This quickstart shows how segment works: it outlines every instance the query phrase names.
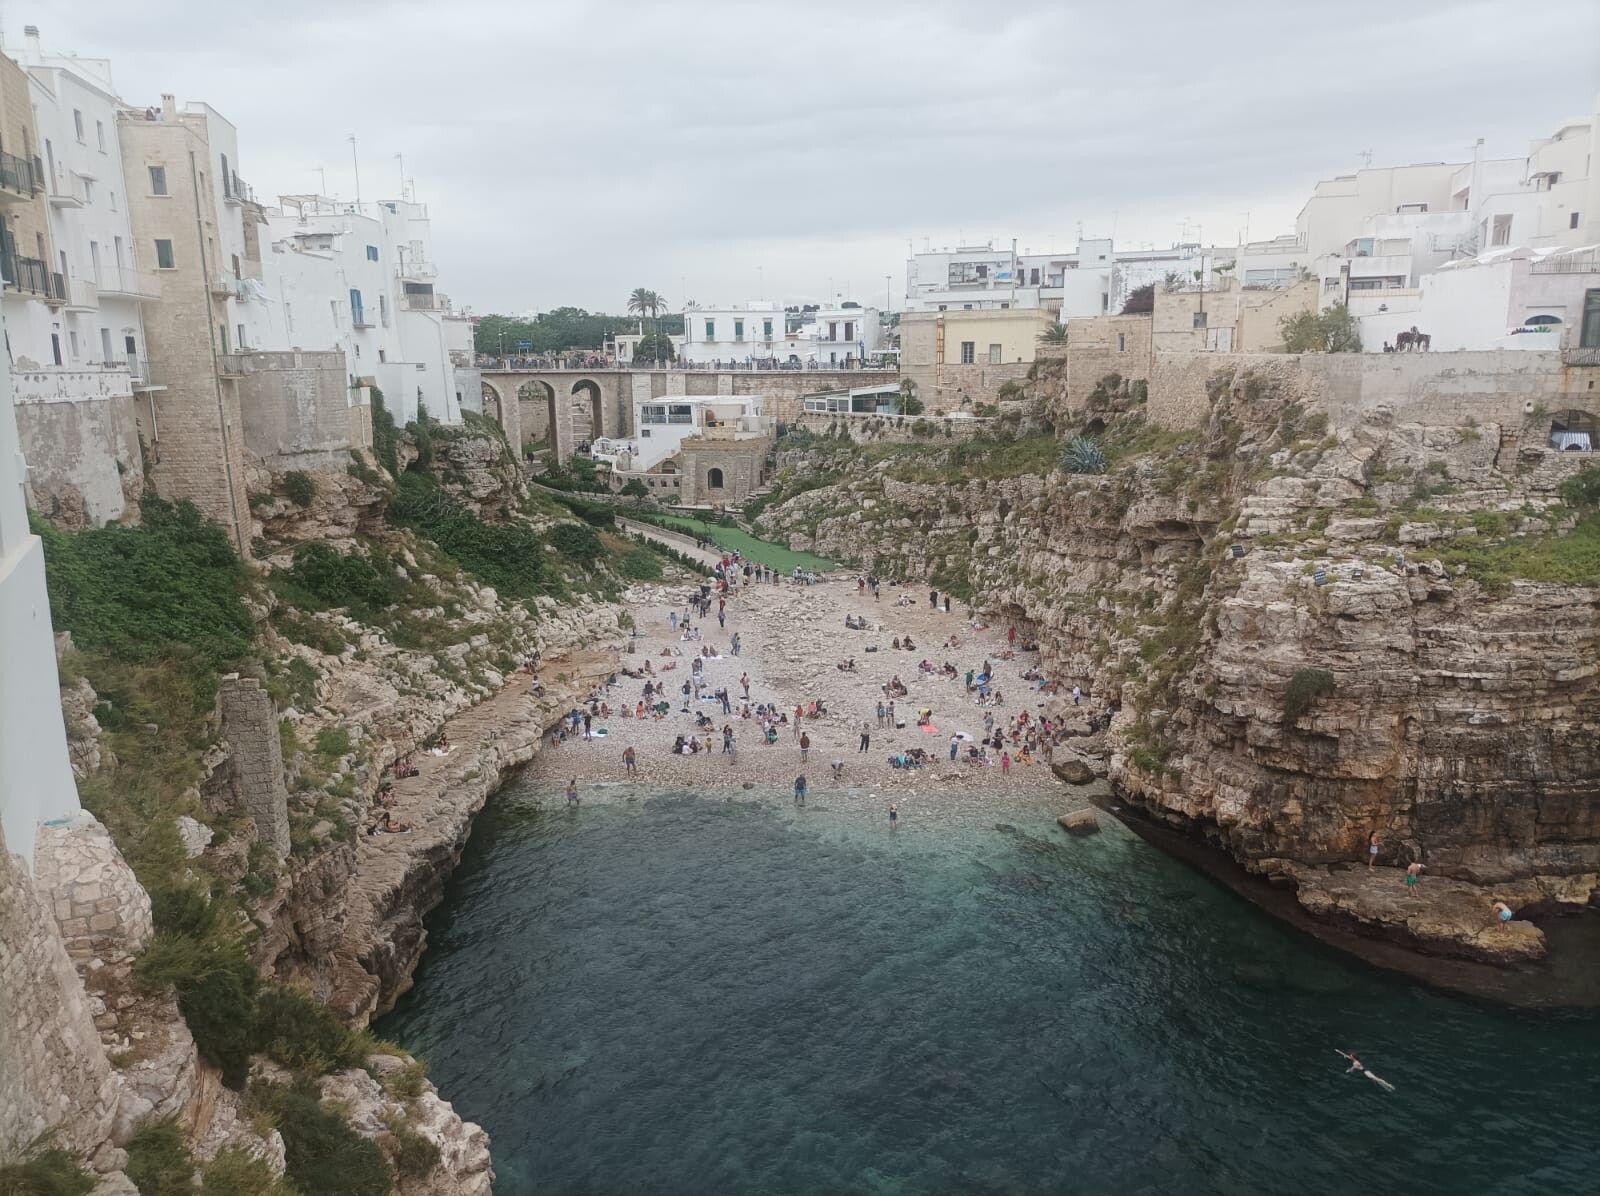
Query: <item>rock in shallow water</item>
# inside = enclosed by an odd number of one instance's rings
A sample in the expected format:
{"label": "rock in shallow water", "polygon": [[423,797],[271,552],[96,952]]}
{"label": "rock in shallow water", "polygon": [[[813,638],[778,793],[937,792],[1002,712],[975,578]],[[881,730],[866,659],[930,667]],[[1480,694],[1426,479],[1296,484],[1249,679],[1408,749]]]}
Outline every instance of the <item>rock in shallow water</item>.
{"label": "rock in shallow water", "polygon": [[1095,811],[1091,809],[1083,809],[1059,816],[1058,824],[1070,834],[1081,837],[1098,833],[1099,827]]}

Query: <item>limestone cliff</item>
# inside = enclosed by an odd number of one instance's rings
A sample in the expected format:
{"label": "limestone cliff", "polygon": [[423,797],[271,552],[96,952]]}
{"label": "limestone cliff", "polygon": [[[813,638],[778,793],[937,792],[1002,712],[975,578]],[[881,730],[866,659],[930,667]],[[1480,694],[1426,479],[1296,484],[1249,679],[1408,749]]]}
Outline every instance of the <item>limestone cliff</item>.
{"label": "limestone cliff", "polygon": [[[1544,448],[1542,410],[1515,424],[1478,423],[1466,407],[1447,423],[1403,422],[1382,403],[1333,425],[1317,382],[1285,360],[1210,375],[1206,418],[1190,428],[1162,428],[1146,417],[1146,386],[1111,377],[1059,417],[1059,437],[1020,434],[996,445],[876,452],[803,438],[789,444],[780,477],[838,480],[767,508],[758,525],[803,547],[892,576],[929,580],[1038,636],[1049,675],[1114,711],[1108,768],[1124,797],[1157,818],[1213,839],[1247,868],[1297,885],[1305,905],[1439,951],[1511,961],[1540,953],[1543,944],[1530,926],[1493,950],[1474,940],[1495,897],[1523,910],[1584,905],[1600,888],[1600,564],[1581,502],[1560,497],[1584,463]],[[1369,832],[1382,835],[1384,864],[1424,861],[1432,874],[1484,887],[1468,928],[1412,926],[1375,894],[1329,898],[1339,866],[1362,859]],[[1110,462],[1104,473],[1055,469],[1055,452],[1075,435],[1092,439]]]}

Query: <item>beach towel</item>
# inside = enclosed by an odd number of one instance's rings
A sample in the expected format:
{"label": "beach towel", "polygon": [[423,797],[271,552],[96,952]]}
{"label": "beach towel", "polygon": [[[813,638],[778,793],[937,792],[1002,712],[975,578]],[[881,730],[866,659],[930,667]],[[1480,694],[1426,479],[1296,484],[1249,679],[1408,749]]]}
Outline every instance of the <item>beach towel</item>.
{"label": "beach towel", "polygon": [[928,724],[923,724],[920,729],[927,734],[939,734],[940,732],[938,727],[930,723]]}
{"label": "beach towel", "polygon": [[605,728],[592,728],[591,732],[591,736],[597,738],[606,737],[608,733]]}

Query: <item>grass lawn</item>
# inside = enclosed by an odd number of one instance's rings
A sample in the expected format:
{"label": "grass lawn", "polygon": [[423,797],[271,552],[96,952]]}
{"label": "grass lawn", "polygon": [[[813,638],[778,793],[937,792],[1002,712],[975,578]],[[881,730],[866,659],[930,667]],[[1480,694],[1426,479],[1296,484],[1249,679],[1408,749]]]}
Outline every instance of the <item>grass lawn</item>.
{"label": "grass lawn", "polygon": [[833,562],[809,553],[795,551],[754,537],[740,529],[725,527],[683,517],[666,515],[654,517],[653,521],[665,526],[707,538],[723,548],[738,552],[748,560],[768,565],[787,574],[797,566],[809,571],[829,570],[835,567]]}

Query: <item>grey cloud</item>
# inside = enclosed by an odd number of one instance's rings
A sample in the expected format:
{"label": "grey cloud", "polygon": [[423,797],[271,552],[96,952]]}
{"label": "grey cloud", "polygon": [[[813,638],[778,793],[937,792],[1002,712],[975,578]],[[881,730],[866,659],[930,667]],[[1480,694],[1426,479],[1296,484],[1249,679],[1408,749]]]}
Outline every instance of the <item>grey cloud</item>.
{"label": "grey cloud", "polygon": [[1564,115],[1590,110],[1600,83],[1600,8],[1590,0],[1548,0],[1532,11],[1513,3],[1390,2],[1076,5],[1040,0],[913,0],[773,6],[715,0],[592,4],[466,0],[451,5],[335,0],[212,4],[194,0],[53,0],[7,6],[8,35],[37,22],[51,46],[114,59],[127,97],[146,101],[165,90],[207,100],[240,126],[243,172],[263,194],[312,188],[323,165],[330,189],[351,194],[348,132],[360,138],[364,193],[398,188],[397,150],[432,210],[446,290],[483,311],[563,304],[616,308],[637,284],[713,302],[749,298],[763,272],[768,297],[818,295],[850,279],[866,299],[881,301],[885,272],[899,284],[907,238],[1014,237],[1035,249],[1070,248],[1078,226],[1130,242],[1170,243],[1187,220],[1213,239],[1232,240],[1249,210],[1252,234],[1284,232],[1315,179],[1354,168],[1365,149],[1378,163],[1464,157],[1480,135],[1494,154],[1516,155]]}

